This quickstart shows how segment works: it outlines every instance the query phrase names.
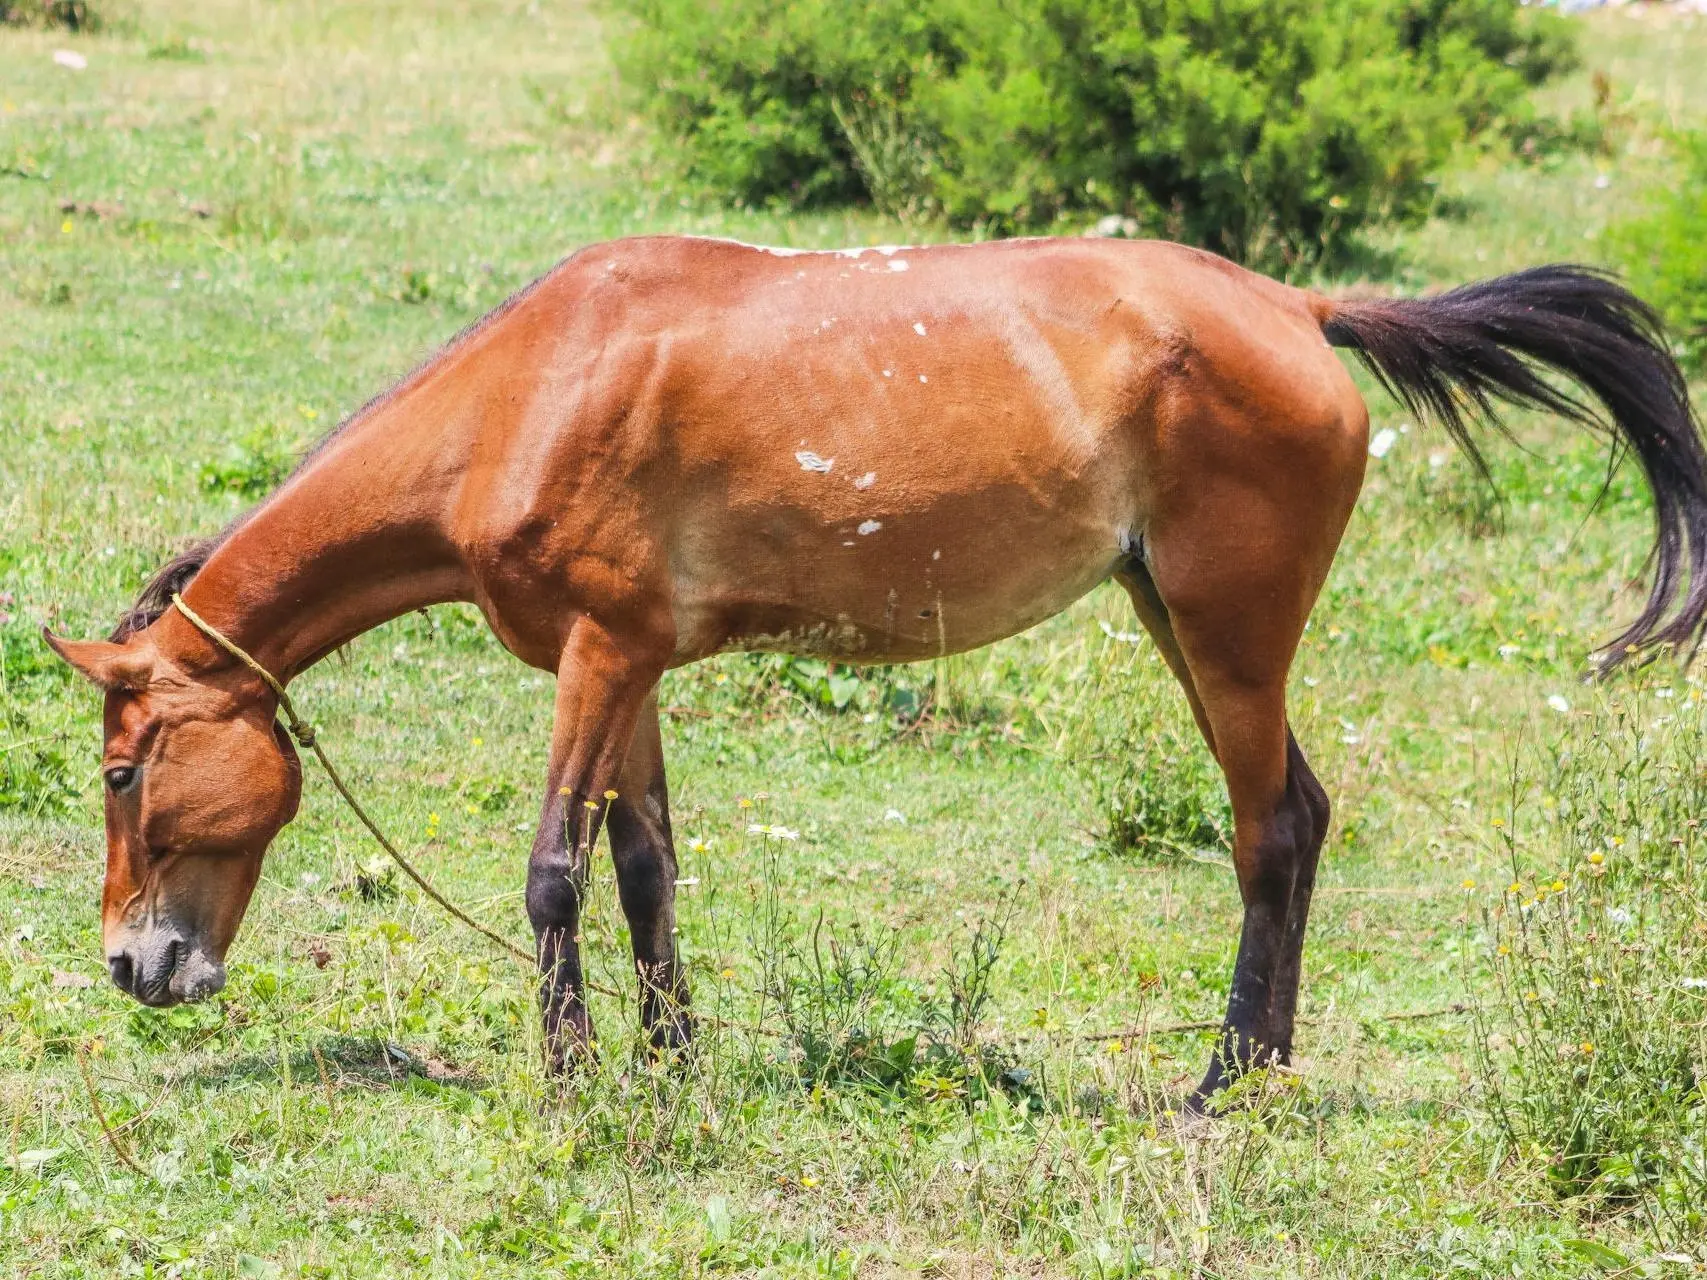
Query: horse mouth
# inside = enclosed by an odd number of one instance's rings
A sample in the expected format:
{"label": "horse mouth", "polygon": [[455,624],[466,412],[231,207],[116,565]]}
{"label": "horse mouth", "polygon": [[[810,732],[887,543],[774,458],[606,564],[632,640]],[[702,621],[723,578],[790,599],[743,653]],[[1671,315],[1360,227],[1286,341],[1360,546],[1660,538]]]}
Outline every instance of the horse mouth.
{"label": "horse mouth", "polygon": [[223,988],[227,977],[223,964],[206,950],[181,938],[173,937],[152,953],[120,952],[109,957],[109,970],[114,984],[145,1006],[161,1008],[207,999]]}

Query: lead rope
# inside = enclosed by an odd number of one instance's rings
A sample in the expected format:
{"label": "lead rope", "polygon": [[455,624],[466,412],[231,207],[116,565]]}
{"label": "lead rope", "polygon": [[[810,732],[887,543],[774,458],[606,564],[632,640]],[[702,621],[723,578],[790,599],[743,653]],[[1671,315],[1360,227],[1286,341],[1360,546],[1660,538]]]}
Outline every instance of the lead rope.
{"label": "lead rope", "polygon": [[[297,742],[316,756],[336,790],[386,853],[423,892],[454,918],[501,947],[529,966],[536,965],[536,957],[474,919],[434,887],[395,846],[350,791],[328,757],[313,726],[300,717],[283,685],[251,656],[189,607],[180,594],[174,593],[171,602],[202,633],[253,672],[275,693],[291,734]],[[604,994],[618,994],[588,982],[588,987]]]}

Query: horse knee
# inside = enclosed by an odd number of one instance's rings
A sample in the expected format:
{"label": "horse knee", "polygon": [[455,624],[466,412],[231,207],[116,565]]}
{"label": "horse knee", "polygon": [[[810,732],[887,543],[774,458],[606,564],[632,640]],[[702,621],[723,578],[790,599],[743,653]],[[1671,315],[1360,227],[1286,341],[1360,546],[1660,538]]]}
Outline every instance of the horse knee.
{"label": "horse knee", "polygon": [[578,918],[582,895],[581,878],[567,856],[560,851],[553,856],[536,856],[530,860],[525,901],[529,918],[536,930],[574,926]]}

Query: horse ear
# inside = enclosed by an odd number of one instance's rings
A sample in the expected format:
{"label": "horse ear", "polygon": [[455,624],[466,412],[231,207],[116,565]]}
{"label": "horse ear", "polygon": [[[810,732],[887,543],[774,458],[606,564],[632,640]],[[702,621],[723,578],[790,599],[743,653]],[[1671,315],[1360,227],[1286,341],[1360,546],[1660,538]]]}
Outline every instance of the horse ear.
{"label": "horse ear", "polygon": [[43,627],[42,635],[45,642],[58,656],[96,686],[109,691],[117,689],[140,689],[146,685],[153,668],[153,655],[128,645],[104,641],[78,641],[56,636]]}

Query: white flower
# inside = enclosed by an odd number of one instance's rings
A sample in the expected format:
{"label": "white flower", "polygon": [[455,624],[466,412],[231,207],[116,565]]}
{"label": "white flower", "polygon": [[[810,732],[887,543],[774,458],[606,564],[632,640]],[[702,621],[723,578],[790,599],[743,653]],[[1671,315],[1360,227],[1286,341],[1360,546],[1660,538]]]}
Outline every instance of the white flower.
{"label": "white flower", "polygon": [[1545,704],[1556,713],[1565,714],[1570,711],[1570,704],[1562,695],[1554,693],[1548,696]]}
{"label": "white flower", "polygon": [[753,824],[748,827],[749,834],[757,834],[776,839],[792,841],[798,840],[799,836],[798,831],[780,825],[764,824]]}
{"label": "white flower", "polygon": [[887,808],[882,819],[886,823],[896,823],[905,824],[907,820],[904,814],[896,808]]}
{"label": "white flower", "polygon": [[1681,980],[1681,985],[1687,989],[1707,989],[1707,977],[1686,977]]}
{"label": "white flower", "polygon": [[1369,456],[1378,459],[1384,458],[1398,440],[1398,432],[1390,428],[1383,428],[1371,439],[1368,448]]}
{"label": "white flower", "polygon": [[1139,643],[1144,638],[1140,632],[1117,630],[1104,620],[1098,619],[1098,625],[1104,635],[1112,639],[1125,643]]}
{"label": "white flower", "polygon": [[1502,660],[1509,661],[1516,656],[1521,653],[1521,646],[1514,644],[1503,644],[1498,647],[1497,653]]}
{"label": "white flower", "polygon": [[1630,924],[1634,918],[1628,910],[1617,907],[1607,908],[1606,916],[1611,922],[1621,926]]}

